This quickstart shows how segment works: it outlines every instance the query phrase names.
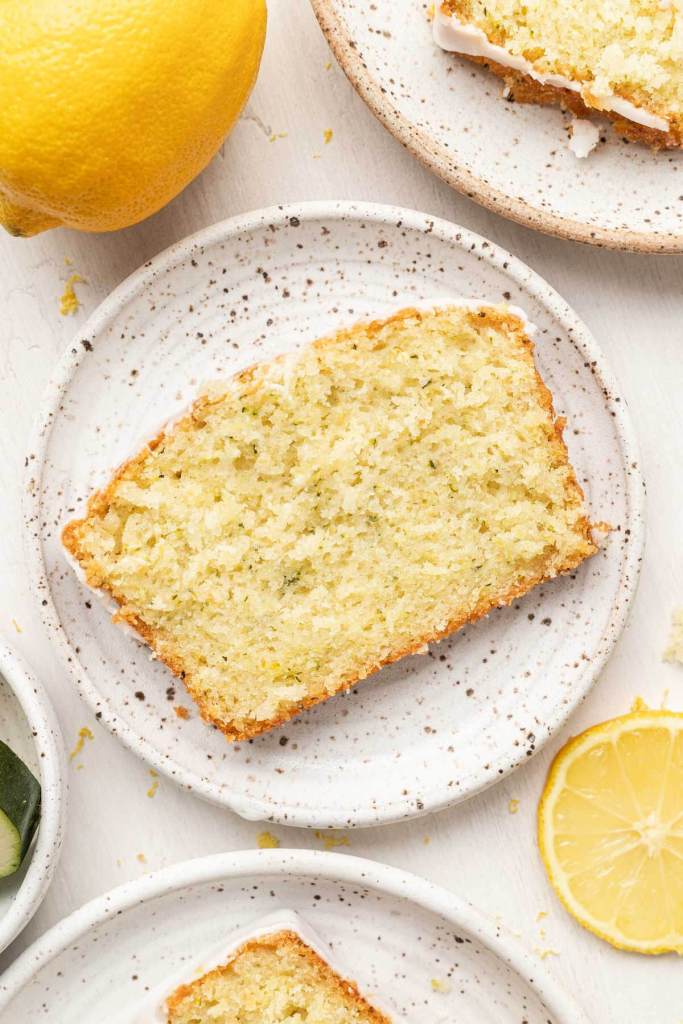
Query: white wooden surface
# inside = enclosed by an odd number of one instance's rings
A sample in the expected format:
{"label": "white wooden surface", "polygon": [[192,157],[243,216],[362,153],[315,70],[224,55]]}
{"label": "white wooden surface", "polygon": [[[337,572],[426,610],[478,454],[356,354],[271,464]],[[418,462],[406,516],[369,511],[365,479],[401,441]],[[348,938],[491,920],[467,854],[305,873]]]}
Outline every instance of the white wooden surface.
{"label": "white wooden surface", "polygon": [[[561,736],[523,769],[482,796],[440,815],[390,827],[348,834],[347,855],[363,855],[412,870],[467,897],[493,916],[498,915],[538,952],[551,949],[550,966],[578,996],[595,1024],[679,1024],[683,1019],[683,966],[676,957],[644,958],[616,952],[576,926],[552,896],[536,852],[533,815],[550,757],[570,733],[628,709],[635,696],[683,711],[683,670],[660,662],[672,606],[683,603],[683,466],[680,459],[683,424],[683,257],[649,257],[603,251],[538,235],[489,213],[451,191],[419,166],[370,115],[333,61],[306,0],[272,0],[268,40],[260,79],[244,115],[220,154],[202,176],[162,212],[137,227],[111,235],[89,236],[58,230],[26,242],[0,236],[0,632],[24,654],[50,689],[69,749],[83,724],[92,727],[95,738],[71,764],[70,821],[61,863],[46,901],[25,933],[0,960],[1,967],[50,926],[95,895],[151,870],[202,854],[255,847],[261,827],[203,803],[161,778],[154,797],[149,797],[150,771],[93,720],[47,643],[37,608],[29,593],[22,546],[20,503],[28,433],[55,361],[77,327],[108,292],[141,263],[180,237],[230,215],[289,200],[348,198],[390,202],[426,210],[474,229],[520,256],[549,280],[583,317],[607,353],[628,400],[640,440],[648,490],[648,537],[641,583],[630,622],[598,686]],[[83,307],[74,318],[59,315],[59,299],[67,276],[76,269],[88,282],[77,287]],[[283,847],[320,847],[323,843],[310,832],[276,828]],[[517,815],[508,813],[511,798],[521,801]],[[327,128],[335,133],[328,145],[322,138]]]}

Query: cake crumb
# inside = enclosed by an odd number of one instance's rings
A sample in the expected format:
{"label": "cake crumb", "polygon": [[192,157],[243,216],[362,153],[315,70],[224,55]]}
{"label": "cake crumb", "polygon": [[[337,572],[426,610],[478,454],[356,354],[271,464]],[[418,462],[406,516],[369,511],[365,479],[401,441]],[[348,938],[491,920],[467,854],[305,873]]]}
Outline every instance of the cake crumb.
{"label": "cake crumb", "polygon": [[427,18],[430,22],[434,20],[435,14],[435,7],[434,3],[430,3],[427,7],[426,14]]}
{"label": "cake crumb", "polygon": [[328,144],[332,141],[334,133],[332,129],[329,128],[324,130],[323,136],[324,144]]}
{"label": "cake crumb", "polygon": [[433,991],[446,994],[450,992],[451,988],[448,983],[440,979],[436,978],[431,978],[431,987]]}
{"label": "cake crumb", "polygon": [[574,117],[569,127],[570,135],[568,144],[571,151],[577,158],[582,159],[586,158],[596,147],[600,140],[600,135],[598,127],[589,120]]}
{"label": "cake crumb", "polygon": [[636,696],[633,701],[630,708],[630,713],[635,713],[642,712],[650,710],[647,704],[641,696]]}
{"label": "cake crumb", "polygon": [[155,796],[159,786],[158,773],[154,769],[150,769],[150,776],[152,777],[153,781],[146,794],[148,798],[152,798]]}
{"label": "cake crumb", "polygon": [[14,617],[11,620],[12,624],[14,627],[15,631],[19,634],[23,632],[22,628]]}
{"label": "cake crumb", "polygon": [[257,841],[259,849],[276,849],[280,847],[280,839],[268,831],[262,831],[257,837]]}
{"label": "cake crumb", "polygon": [[683,607],[679,607],[674,610],[672,614],[668,643],[663,653],[663,660],[670,663],[674,663],[683,664]]}
{"label": "cake crumb", "polygon": [[70,752],[69,759],[73,760],[81,753],[84,748],[85,742],[87,740],[93,740],[94,738],[92,731],[86,725],[79,730],[77,741],[72,751]]}
{"label": "cake crumb", "polygon": [[85,279],[78,273],[74,272],[68,278],[65,284],[64,290],[60,298],[60,314],[63,316],[73,315],[77,312],[81,305],[75,290],[75,285],[79,283],[87,283]]}
{"label": "cake crumb", "polygon": [[426,834],[423,838],[423,844],[425,845],[429,845],[431,841],[431,836],[427,835]]}
{"label": "cake crumb", "polygon": [[536,921],[539,922],[548,917],[548,912],[546,911],[543,910],[539,911],[536,917]]}
{"label": "cake crumb", "polygon": [[277,133],[272,133],[269,138],[269,142],[272,143],[277,141],[288,137],[288,132],[279,132]]}
{"label": "cake crumb", "polygon": [[332,61],[328,61],[325,65],[325,70],[327,71],[331,70],[332,66]]}
{"label": "cake crumb", "polygon": [[174,713],[179,719],[186,720],[190,718],[190,712],[186,707],[178,705],[179,706],[174,706]]}
{"label": "cake crumb", "polygon": [[143,864],[147,864],[147,860],[146,857],[144,853],[140,852],[136,856],[137,861]]}
{"label": "cake crumb", "polygon": [[508,805],[508,812],[512,815],[517,814],[519,810],[520,804],[520,800],[517,798],[510,798]]}
{"label": "cake crumb", "polygon": [[348,837],[342,835],[338,836],[330,833],[325,833],[317,829],[314,833],[315,837],[323,843],[323,846],[326,851],[330,851],[338,847],[346,846],[347,848],[350,845]]}

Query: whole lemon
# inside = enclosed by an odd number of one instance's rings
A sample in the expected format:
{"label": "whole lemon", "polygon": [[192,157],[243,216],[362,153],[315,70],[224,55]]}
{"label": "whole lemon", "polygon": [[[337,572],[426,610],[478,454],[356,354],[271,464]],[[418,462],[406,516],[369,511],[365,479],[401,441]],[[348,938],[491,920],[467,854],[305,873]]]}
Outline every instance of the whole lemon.
{"label": "whole lemon", "polygon": [[28,236],[59,224],[86,231],[108,231],[131,225],[158,210],[177,194],[206,166],[235,122],[255,82],[264,43],[266,23],[266,0],[1,0],[0,15],[0,223],[15,235]]}

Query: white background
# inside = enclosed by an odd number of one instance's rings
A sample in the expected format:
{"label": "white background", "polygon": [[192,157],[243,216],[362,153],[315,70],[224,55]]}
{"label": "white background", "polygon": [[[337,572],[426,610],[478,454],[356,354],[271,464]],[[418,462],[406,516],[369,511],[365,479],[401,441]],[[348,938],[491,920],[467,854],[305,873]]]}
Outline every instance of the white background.
{"label": "white background", "polygon": [[[585,932],[561,909],[547,884],[534,841],[534,812],[551,755],[573,732],[628,709],[636,696],[683,711],[683,669],[660,662],[672,607],[683,602],[683,469],[681,455],[683,431],[683,257],[624,255],[545,237],[501,219],[453,192],[423,168],[374,120],[335,64],[306,0],[271,0],[268,39],[260,79],[240,123],[206,172],[162,212],[137,227],[111,235],[88,236],[59,230],[26,241],[0,236],[0,632],[26,657],[51,691],[68,749],[73,749],[80,727],[91,726],[95,738],[70,765],[70,818],[64,850],[51,890],[32,923],[0,961],[3,966],[46,929],[92,897],[148,871],[203,854],[256,847],[261,827],[197,800],[162,777],[154,797],[149,797],[150,771],[94,721],[48,645],[26,576],[20,510],[28,435],[54,364],[77,327],[114,286],[144,261],[183,236],[230,215],[285,201],[332,198],[365,199],[414,207],[465,225],[511,250],[544,276],[575,308],[605,350],[630,405],[640,443],[648,490],[646,557],[631,619],[600,682],[564,732],[528,765],[485,794],[439,815],[389,827],[348,833],[347,855],[363,855],[412,870],[465,896],[493,916],[500,916],[532,949],[557,951],[547,963],[574,993],[596,1024],[679,1024],[683,1019],[683,964],[675,957],[646,958],[617,952]],[[76,287],[83,306],[75,317],[61,317],[58,304],[67,276],[75,269],[88,281]],[[273,827],[283,846],[320,848],[323,842],[310,832]],[[507,809],[512,798],[520,801],[517,815]],[[335,132],[329,145],[322,140],[327,128]]]}

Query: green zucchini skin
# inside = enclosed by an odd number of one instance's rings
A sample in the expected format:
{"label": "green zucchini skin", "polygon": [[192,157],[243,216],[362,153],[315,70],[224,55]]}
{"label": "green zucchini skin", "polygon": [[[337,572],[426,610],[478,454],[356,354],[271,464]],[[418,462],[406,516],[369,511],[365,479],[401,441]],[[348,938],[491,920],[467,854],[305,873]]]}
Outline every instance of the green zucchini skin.
{"label": "green zucchini skin", "polygon": [[0,809],[4,816],[0,820],[0,826],[7,830],[13,825],[18,843],[17,857],[5,864],[0,863],[0,877],[5,877],[18,869],[28,850],[39,822],[41,801],[41,785],[25,764],[4,742],[0,741]]}

